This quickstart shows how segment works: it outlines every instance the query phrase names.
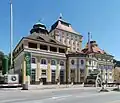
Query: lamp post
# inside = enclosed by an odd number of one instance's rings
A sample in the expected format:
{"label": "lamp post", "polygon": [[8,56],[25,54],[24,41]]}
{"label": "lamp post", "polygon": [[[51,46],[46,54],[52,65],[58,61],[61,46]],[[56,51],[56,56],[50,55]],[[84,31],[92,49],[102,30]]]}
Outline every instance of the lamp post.
{"label": "lamp post", "polygon": [[13,11],[12,0],[10,0],[10,50],[11,60],[10,64],[11,62],[11,67],[12,69],[13,59],[12,51],[13,49]]}

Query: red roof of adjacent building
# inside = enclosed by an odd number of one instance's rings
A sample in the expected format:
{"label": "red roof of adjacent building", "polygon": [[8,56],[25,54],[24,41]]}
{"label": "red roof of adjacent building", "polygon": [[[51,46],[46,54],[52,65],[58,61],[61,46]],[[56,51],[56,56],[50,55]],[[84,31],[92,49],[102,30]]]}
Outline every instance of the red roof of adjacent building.
{"label": "red roof of adjacent building", "polygon": [[86,53],[87,54],[92,53],[96,53],[105,54],[106,52],[98,47],[97,43],[95,42],[97,41],[90,41],[90,50],[88,47],[88,42],[85,48],[81,50],[83,51],[82,52]]}

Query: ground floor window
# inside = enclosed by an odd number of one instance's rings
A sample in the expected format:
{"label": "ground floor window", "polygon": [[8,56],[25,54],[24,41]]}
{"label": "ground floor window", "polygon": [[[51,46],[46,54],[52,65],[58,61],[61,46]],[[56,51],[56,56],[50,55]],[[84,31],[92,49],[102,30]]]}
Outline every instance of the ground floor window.
{"label": "ground floor window", "polygon": [[60,83],[64,83],[64,71],[62,69],[60,72]]}
{"label": "ground floor window", "polygon": [[41,72],[42,75],[46,75],[46,70],[42,70],[42,74]]}
{"label": "ground floor window", "polygon": [[35,69],[31,69],[31,74],[30,79],[31,77],[30,81],[31,79],[31,83],[35,83],[36,72]]}
{"label": "ground floor window", "polygon": [[75,80],[75,70],[71,70],[71,82],[74,82]]}
{"label": "ground floor window", "polygon": [[51,82],[54,83],[56,82],[55,78],[56,76],[56,72],[57,71],[53,70],[51,72]]}

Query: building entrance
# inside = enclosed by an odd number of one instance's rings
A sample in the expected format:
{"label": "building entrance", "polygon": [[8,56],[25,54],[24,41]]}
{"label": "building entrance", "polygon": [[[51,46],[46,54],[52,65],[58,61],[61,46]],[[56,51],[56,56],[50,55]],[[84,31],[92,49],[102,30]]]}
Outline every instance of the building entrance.
{"label": "building entrance", "polygon": [[45,83],[46,85],[46,78],[41,78],[44,86]]}

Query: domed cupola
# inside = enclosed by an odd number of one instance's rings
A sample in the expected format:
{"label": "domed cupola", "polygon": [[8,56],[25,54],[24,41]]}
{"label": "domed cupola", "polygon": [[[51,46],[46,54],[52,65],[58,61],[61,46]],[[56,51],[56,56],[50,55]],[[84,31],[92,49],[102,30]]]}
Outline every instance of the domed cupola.
{"label": "domed cupola", "polygon": [[45,34],[45,35],[49,33],[48,32],[45,25],[39,22],[37,22],[37,23],[33,25],[33,27],[30,31],[31,35],[32,33],[36,33]]}

